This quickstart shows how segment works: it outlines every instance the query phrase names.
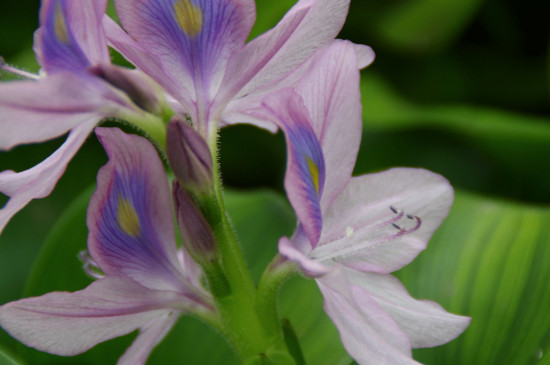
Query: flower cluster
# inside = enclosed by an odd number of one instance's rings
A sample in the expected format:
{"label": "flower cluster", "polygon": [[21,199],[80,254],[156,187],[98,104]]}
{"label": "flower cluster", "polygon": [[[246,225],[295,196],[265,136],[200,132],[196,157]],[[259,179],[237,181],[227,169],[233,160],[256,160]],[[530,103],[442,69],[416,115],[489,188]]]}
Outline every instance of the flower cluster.
{"label": "flower cluster", "polygon": [[[296,272],[315,279],[323,295],[325,311],[337,327],[345,349],[359,364],[413,364],[411,348],[436,346],[454,339],[469,325],[469,318],[450,314],[434,302],[414,300],[391,273],[408,264],[421,252],[450,209],[454,191],[444,178],[423,169],[399,168],[371,175],[352,177],[362,126],[358,71],[375,60],[371,48],[336,39],[346,16],[350,0],[299,0],[273,29],[246,43],[255,18],[254,0],[114,0],[120,25],[104,14],[107,0],[43,0],[34,45],[42,73],[27,80],[0,84],[0,148],[43,141],[69,133],[64,145],[40,164],[23,172],[0,172],[0,192],[11,198],[0,211],[0,229],[31,200],[48,195],[87,136],[94,130],[110,160],[97,174],[97,187],[88,205],[88,251],[82,254],[87,272],[96,280],[86,288],[75,293],[56,292],[0,306],[0,326],[24,344],[46,352],[68,356],[83,352],[101,342],[140,329],[139,335],[118,362],[122,364],[144,364],[155,345],[159,343],[183,313],[199,317],[224,334],[242,362],[278,355],[270,360],[295,363],[284,342],[277,311],[264,311],[258,302],[276,302],[276,290],[286,276]],[[279,239],[279,253],[265,271],[258,287],[253,284],[225,209],[219,174],[216,139],[220,126],[244,122],[271,130],[283,130],[288,153],[284,188],[298,220],[294,235]],[[95,127],[106,118],[132,123],[142,135],[128,134],[117,128]],[[131,70],[110,64],[109,45],[136,67]],[[170,171],[167,175],[161,157],[166,157]],[[171,189],[167,176],[175,176]]]}

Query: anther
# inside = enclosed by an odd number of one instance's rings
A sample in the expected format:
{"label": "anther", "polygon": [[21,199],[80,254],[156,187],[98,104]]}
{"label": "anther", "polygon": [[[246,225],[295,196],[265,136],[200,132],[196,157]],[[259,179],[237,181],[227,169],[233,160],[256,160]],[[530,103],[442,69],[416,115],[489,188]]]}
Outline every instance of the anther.
{"label": "anther", "polygon": [[413,220],[411,219],[415,219],[415,217],[409,214],[406,215],[407,218]]}
{"label": "anther", "polygon": [[390,209],[394,214],[398,214],[399,211],[395,208],[392,206],[389,207]]}
{"label": "anther", "polygon": [[401,230],[401,227],[398,225],[394,223],[392,223],[392,226],[399,230]]}

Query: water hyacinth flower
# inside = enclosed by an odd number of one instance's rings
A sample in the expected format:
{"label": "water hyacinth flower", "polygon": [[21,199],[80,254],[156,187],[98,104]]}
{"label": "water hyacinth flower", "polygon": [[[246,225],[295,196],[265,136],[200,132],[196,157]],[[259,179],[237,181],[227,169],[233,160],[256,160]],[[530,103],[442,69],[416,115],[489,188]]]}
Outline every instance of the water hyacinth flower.
{"label": "water hyacinth flower", "polygon": [[201,270],[186,253],[176,248],[170,191],[164,169],[155,149],[145,138],[125,134],[117,128],[98,128],[96,132],[107,152],[110,161],[99,171],[97,188],[92,197],[88,210],[87,223],[89,231],[88,244],[89,255],[88,266],[96,267],[92,272],[101,271],[97,280],[83,290],[74,293],[54,292],[39,297],[23,299],[0,307],[0,325],[14,337],[27,345],[46,352],[68,356],[83,352],[101,342],[139,329],[140,333],[133,344],[119,360],[119,364],[143,364],[153,348],[166,335],[181,313],[192,312],[207,319],[213,312],[213,302],[200,283]]}
{"label": "water hyacinth flower", "polygon": [[[172,107],[179,112],[190,116],[196,129],[206,138],[211,138],[218,122],[240,121],[241,105],[247,107],[246,99],[265,89],[273,90],[284,79],[299,79],[299,73],[291,72],[306,61],[317,50],[330,44],[342,27],[349,7],[349,0],[300,0],[274,28],[245,44],[255,20],[255,0],[115,0],[115,5],[123,29],[108,17],[105,21],[106,34],[111,45],[135,65],[157,81],[176,102]],[[369,55],[368,48],[357,46],[359,55]],[[256,121],[258,125],[273,129],[272,123]],[[237,106],[231,107],[231,101],[241,101]]]}
{"label": "water hyacinth flower", "polygon": [[85,0],[76,2],[65,0],[43,0],[40,12],[40,26],[35,35],[35,53],[42,68],[40,76],[25,74],[30,80],[13,81],[0,84],[0,149],[7,150],[17,145],[40,142],[59,137],[68,132],[68,137],[61,147],[41,163],[23,172],[6,171],[0,172],[0,192],[11,198],[0,211],[0,233],[12,216],[31,200],[48,196],[68,164],[98,122],[106,117],[118,117],[138,123],[154,125],[161,122],[152,114],[161,112],[162,103],[151,80],[143,74],[111,65],[105,37],[101,23],[108,0]]}
{"label": "water hyacinth flower", "polygon": [[350,178],[359,146],[362,125],[357,62],[351,45],[340,41],[322,52],[295,89],[281,90],[265,98],[263,102],[264,110],[253,110],[253,114],[261,113],[280,125],[286,135],[288,158],[285,185],[289,199],[296,212],[299,224],[292,238],[282,237],[279,242],[279,252],[285,258],[298,264],[305,275],[315,278],[324,298],[325,310],[337,327],[346,350],[360,364],[413,364],[411,348],[436,346],[451,340],[460,334],[469,325],[469,318],[449,314],[437,303],[414,300],[399,281],[390,274],[408,264],[423,250],[432,234],[447,215],[453,200],[453,190],[447,181],[439,175],[420,169],[395,169],[380,173]]}

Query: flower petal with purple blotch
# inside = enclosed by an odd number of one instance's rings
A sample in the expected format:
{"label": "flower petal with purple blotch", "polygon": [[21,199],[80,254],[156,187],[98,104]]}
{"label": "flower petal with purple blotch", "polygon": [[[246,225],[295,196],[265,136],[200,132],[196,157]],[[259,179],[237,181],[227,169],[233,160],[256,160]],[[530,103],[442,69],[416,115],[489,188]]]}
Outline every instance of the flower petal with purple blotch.
{"label": "flower petal with purple blotch", "polygon": [[250,110],[250,115],[257,116],[270,120],[277,125],[284,131],[287,144],[287,169],[285,177],[285,187],[291,204],[296,212],[298,219],[309,239],[312,247],[315,247],[320,237],[322,225],[322,215],[320,205],[320,199],[323,193],[326,169],[322,150],[310,123],[310,118],[300,96],[291,89],[283,89],[266,97],[262,103],[263,109]]}
{"label": "flower petal with purple blotch", "polygon": [[90,201],[87,222],[89,230],[88,247],[91,255],[105,274],[128,277],[147,287],[158,289],[167,289],[182,292],[184,288],[181,270],[177,258],[170,192],[163,166],[153,145],[143,137],[128,135],[115,128],[98,128],[96,132],[109,157],[109,162],[99,171],[97,188]]}

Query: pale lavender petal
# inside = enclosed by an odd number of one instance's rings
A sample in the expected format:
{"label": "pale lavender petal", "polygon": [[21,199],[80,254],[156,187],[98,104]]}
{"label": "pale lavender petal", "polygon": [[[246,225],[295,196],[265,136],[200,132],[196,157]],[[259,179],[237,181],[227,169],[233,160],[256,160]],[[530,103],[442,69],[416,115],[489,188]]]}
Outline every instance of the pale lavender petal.
{"label": "pale lavender petal", "polygon": [[454,197],[453,190],[448,181],[440,175],[421,169],[405,168],[396,168],[384,172],[352,178],[349,184],[324,215],[324,229],[319,245],[309,256],[321,262],[338,262],[355,269],[380,273],[389,273],[399,269],[411,262],[426,246],[429,239],[448,214]]}
{"label": "pale lavender petal", "polygon": [[47,352],[65,356],[72,356],[83,352],[101,342],[124,335],[142,327],[149,327],[158,319],[164,320],[173,311],[170,307],[178,306],[181,299],[175,292],[151,290],[139,285],[131,280],[119,278],[104,278],[93,283],[85,289],[74,293],[62,292],[53,292],[40,297],[28,298],[6,304],[0,307],[0,325],[11,335],[28,346]]}
{"label": "pale lavender petal", "polygon": [[66,4],[68,19],[67,17],[68,24],[75,39],[87,57],[91,64],[110,63],[110,59],[105,36],[102,26],[102,18],[104,17],[108,0],[82,0],[78,1],[70,0],[64,0]]}
{"label": "pale lavender petal", "polygon": [[354,44],[357,58],[358,69],[362,69],[368,66],[373,62],[375,58],[375,54],[371,47],[364,45],[358,44]]}
{"label": "pale lavender petal", "polygon": [[316,245],[320,236],[322,225],[322,215],[319,201],[323,191],[325,176],[325,167],[323,153],[310,123],[310,118],[301,98],[291,89],[284,89],[267,97],[262,104],[264,109],[251,112],[251,115],[265,118],[280,126],[284,131],[287,144],[287,169],[285,177],[285,187],[289,199],[305,232],[310,240],[312,247]]}
{"label": "pale lavender petal", "polygon": [[227,61],[232,52],[243,47],[255,19],[255,3],[251,0],[222,0],[214,2],[207,0],[117,0],[115,2],[120,20],[124,28],[143,48],[160,59],[165,71],[179,83],[191,90],[193,99],[196,103],[196,109],[189,112],[200,121],[206,121],[215,116],[209,116],[207,109],[221,82]]}
{"label": "pale lavender petal", "polygon": [[417,300],[411,297],[400,281],[393,276],[361,272],[347,269],[346,274],[352,283],[366,290],[382,309],[391,316],[408,336],[413,348],[439,346],[452,340],[462,333],[470,323],[470,318],[451,314],[447,312],[438,304],[432,301],[422,300]]}
{"label": "pale lavender petal", "polygon": [[301,95],[311,118],[311,124],[321,145],[325,159],[326,177],[321,204],[321,208],[324,213],[332,202],[341,192],[350,180],[360,145],[362,129],[362,116],[361,97],[359,87],[359,74],[354,43],[342,41],[335,41],[326,49],[318,54],[310,69],[302,78],[296,88],[297,93]]}
{"label": "pale lavender petal", "polygon": [[178,82],[164,67],[160,58],[150,53],[120,28],[121,27],[106,15],[103,19],[103,25],[107,37],[111,46],[123,55],[129,61],[161,85],[172,97],[178,100],[171,103],[172,109],[176,110],[174,106],[181,106],[174,103],[181,103],[183,107],[182,113],[189,113],[193,108],[194,103],[191,97],[191,89],[194,85],[185,85]]}
{"label": "pale lavender petal", "polygon": [[54,138],[62,135],[74,127],[91,119],[98,121],[104,116],[115,113],[119,101],[123,103],[123,98],[116,100],[119,95],[100,80],[95,80],[91,77],[82,76],[65,73],[52,76],[35,81],[14,81],[0,84],[0,127],[2,131],[0,135],[0,149],[8,149],[19,144],[38,142]]}
{"label": "pale lavender petal", "polygon": [[238,50],[229,60],[224,78],[214,104],[225,104],[238,94],[245,84],[249,82],[271,59],[287,41],[302,21],[304,17],[311,8],[312,2],[300,1],[286,14],[276,27],[254,39],[245,46],[242,50]]}
{"label": "pale lavender petal", "polygon": [[[327,48],[331,48],[341,43],[344,44],[349,42],[336,39],[326,46],[322,47],[314,54],[288,73],[282,78],[263,85],[252,93],[244,95],[232,100],[227,104],[222,113],[222,125],[241,123],[251,124],[268,130],[274,132],[277,130],[276,125],[268,121],[259,119],[258,117],[254,118],[248,114],[247,111],[260,105],[262,101],[267,95],[281,89],[289,87],[296,87],[306,73],[310,72],[314,64],[318,63],[318,59],[327,53]],[[358,69],[366,65],[374,54],[368,46],[353,44],[356,54]]]}
{"label": "pale lavender petal", "polygon": [[140,365],[145,364],[151,352],[157,344],[161,342],[171,329],[178,319],[178,315],[173,312],[167,312],[160,317],[141,329],[139,334],[121,358],[118,360],[117,365]]}
{"label": "pale lavender petal", "polygon": [[278,246],[279,253],[284,257],[288,259],[297,263],[305,274],[310,277],[320,277],[328,273],[333,269],[329,266],[326,266],[320,263],[309,258],[303,253],[295,247],[293,243],[286,237],[282,237],[279,241]]}
{"label": "pale lavender petal", "polygon": [[[249,94],[269,83],[281,79],[307,59],[319,48],[329,44],[337,35],[345,22],[349,6],[349,0],[300,0],[290,12],[289,17],[293,16],[296,9],[310,8],[299,25],[277,52],[269,61],[239,93],[238,96]],[[253,40],[250,44],[257,43],[254,47],[262,47],[261,43],[267,41],[259,37],[257,41]],[[282,21],[279,26],[283,27],[287,24]],[[277,34],[277,27],[270,32]]]}
{"label": "pale lavender petal", "polygon": [[8,201],[0,211],[0,233],[11,218],[11,217],[32,200],[42,198],[50,194],[59,179],[64,172],[69,162],[84,142],[100,117],[92,116],[89,120],[83,122],[73,129],[64,143],[58,150],[39,164],[29,169],[19,173],[11,171],[3,171],[0,175],[0,193],[4,194],[10,197]]}
{"label": "pale lavender petal", "polygon": [[69,18],[68,1],[64,0],[43,0],[40,13],[41,26],[38,33],[39,51],[40,59],[42,66],[46,72],[51,74],[59,72],[72,72],[77,73],[84,72],[85,68],[90,65],[90,61],[79,44],[73,32]]}
{"label": "pale lavender petal", "polygon": [[374,364],[395,365],[418,364],[412,357],[411,346],[406,334],[402,331],[393,319],[384,311],[367,291],[360,287],[352,285],[341,271],[337,270],[317,280],[324,298],[324,305],[325,311],[337,327],[343,344],[350,355],[360,364]]}
{"label": "pale lavender petal", "polygon": [[186,280],[195,288],[205,294],[206,294],[206,290],[204,288],[202,279],[203,273],[200,265],[195,262],[186,250],[183,247],[177,250],[177,255],[178,261],[183,269]]}
{"label": "pale lavender petal", "polygon": [[97,128],[96,132],[109,157],[109,162],[99,170],[97,188],[90,201],[87,220],[89,230],[88,247],[91,255],[102,271],[109,275],[126,276],[147,287],[158,289],[168,289],[182,292],[186,290],[177,258],[170,190],[162,163],[153,145],[143,137],[125,134],[119,128]]}

